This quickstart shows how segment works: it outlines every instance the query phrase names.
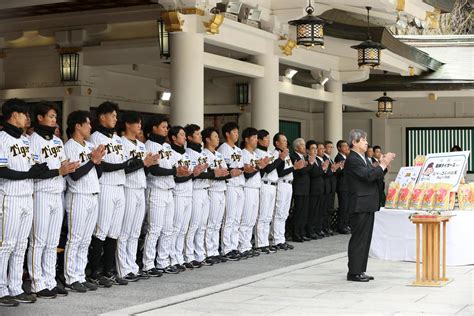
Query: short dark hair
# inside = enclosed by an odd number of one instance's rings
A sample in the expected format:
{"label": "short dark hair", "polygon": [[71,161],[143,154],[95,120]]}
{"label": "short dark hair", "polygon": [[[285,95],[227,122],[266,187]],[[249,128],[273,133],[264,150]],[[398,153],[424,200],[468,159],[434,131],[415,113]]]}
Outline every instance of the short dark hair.
{"label": "short dark hair", "polygon": [[202,128],[196,124],[189,124],[184,127],[184,129],[186,134],[186,138],[191,137],[192,137],[195,132],[200,130]]}
{"label": "short dark hair", "polygon": [[126,131],[126,123],[131,124],[140,123],[143,121],[141,116],[139,112],[135,111],[127,111],[122,114],[122,115],[118,125],[118,131],[119,133],[125,131]]}
{"label": "short dark hair", "polygon": [[238,124],[234,122],[226,122],[222,127],[222,135],[226,140],[227,136],[226,134],[231,132],[232,130],[237,129],[238,131],[239,127]]}
{"label": "short dark hair", "polygon": [[89,118],[90,121],[90,113],[87,111],[78,110],[70,113],[67,118],[67,126],[66,133],[69,139],[70,138],[71,138],[75,130],[76,123],[77,124],[82,124],[86,123],[88,118]]}
{"label": "short dark hair", "polygon": [[245,138],[250,138],[250,137],[258,135],[258,130],[252,127],[247,127],[249,128],[244,129],[242,133],[242,143],[245,144]]}
{"label": "short dark hair", "polygon": [[318,147],[318,143],[314,140],[308,140],[306,143],[306,149],[309,150],[311,146],[312,145],[316,145],[316,147]]}
{"label": "short dark hair", "polygon": [[168,117],[162,114],[153,114],[148,120],[145,126],[145,136],[147,136],[152,133],[153,129],[154,126],[158,126],[163,122],[169,122],[169,121]]}
{"label": "short dark hair", "polygon": [[13,99],[9,99],[3,103],[2,108],[2,112],[5,121],[9,120],[14,112],[21,113],[25,113],[23,114],[28,115],[28,106],[24,100],[16,98],[11,98]]}
{"label": "short dark hair", "polygon": [[269,135],[269,132],[267,130],[263,129],[262,129],[258,131],[257,138],[260,140],[262,140]]}
{"label": "short dark hair", "polygon": [[462,151],[462,149],[459,145],[456,145],[452,146],[450,150],[451,152],[456,151]]}
{"label": "short dark hair", "polygon": [[54,110],[58,115],[58,108],[54,102],[46,101],[41,101],[35,105],[34,110],[34,116],[33,121],[36,122],[38,121],[37,116],[40,115],[44,117],[50,110]]}
{"label": "short dark hair", "polygon": [[373,146],[373,151],[376,152],[374,151],[378,149],[381,150],[381,147],[378,145],[374,145],[376,146]]}
{"label": "short dark hair", "polygon": [[172,126],[168,132],[168,137],[171,142],[172,140],[172,136],[177,137],[178,134],[182,129],[184,132],[184,128],[182,126],[176,125],[174,126]]}
{"label": "short dark hair", "polygon": [[208,143],[207,142],[206,139],[210,138],[213,132],[214,132],[218,134],[218,130],[213,127],[206,127],[201,133],[203,140],[204,144]]}
{"label": "short dark hair", "polygon": [[339,140],[336,145],[337,149],[340,149],[345,142],[347,145],[347,141],[343,140]]}
{"label": "short dark hair", "polygon": [[369,146],[368,144],[367,149],[373,148],[372,149],[374,148],[370,145]]}
{"label": "short dark hair", "polygon": [[276,149],[276,142],[279,141],[280,137],[281,136],[283,135],[284,136],[286,135],[281,132],[279,132],[275,134],[273,138],[273,145]]}
{"label": "short dark hair", "polygon": [[333,142],[328,140],[325,140],[324,142],[324,146],[328,145],[329,144],[333,144]]}
{"label": "short dark hair", "polygon": [[118,104],[110,101],[106,101],[106,102],[101,103],[96,110],[96,115],[98,119],[101,115],[109,113],[113,113],[115,111],[118,115],[119,113],[119,108]]}
{"label": "short dark hair", "polygon": [[318,147],[321,145],[325,146],[324,142],[318,141],[316,141],[317,148]]}

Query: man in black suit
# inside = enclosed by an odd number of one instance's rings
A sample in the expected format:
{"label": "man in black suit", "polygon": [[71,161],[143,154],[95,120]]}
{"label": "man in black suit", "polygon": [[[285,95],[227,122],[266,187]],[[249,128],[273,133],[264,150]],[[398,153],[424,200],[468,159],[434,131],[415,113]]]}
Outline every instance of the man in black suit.
{"label": "man in black suit", "polygon": [[348,265],[349,271],[347,275],[347,281],[367,282],[374,279],[370,276],[365,274],[367,266],[368,256],[372,235],[374,220],[374,213],[379,210],[379,197],[378,193],[377,180],[383,177],[384,171],[395,157],[394,153],[388,153],[382,156],[378,166],[374,167],[370,161],[366,158],[365,154],[367,150],[367,133],[358,129],[353,129],[349,134],[348,142],[351,148],[351,151],[345,162],[345,175],[348,185],[350,222],[351,232],[352,233],[348,248]]}
{"label": "man in black suit", "polygon": [[293,183],[293,197],[294,201],[293,214],[293,241],[298,242],[308,241],[312,239],[306,237],[305,225],[307,221],[310,187],[310,179],[309,174],[314,166],[314,157],[307,157],[305,142],[303,138],[298,138],[293,141],[294,152],[289,156],[295,168]]}
{"label": "man in black suit", "polygon": [[[379,190],[379,202],[381,207],[385,206],[386,197],[385,190],[385,185],[384,178],[377,180],[377,182]],[[376,145],[374,146],[373,147],[373,152],[372,162],[374,166],[377,166],[382,155],[383,154],[380,146]],[[388,172],[390,167],[384,171],[384,177],[387,172]]]}
{"label": "man in black suit", "polygon": [[350,152],[349,146],[346,141],[342,140],[338,140],[337,145],[338,153],[335,158],[335,163],[342,163],[338,173],[336,175],[337,179],[337,183],[336,190],[338,198],[338,218],[337,229],[340,234],[350,234],[349,222],[348,205],[348,185],[346,179],[344,175],[344,162],[349,154]]}
{"label": "man in black suit", "polygon": [[324,161],[329,161],[329,168],[325,175],[325,210],[323,214],[324,218],[323,223],[323,232],[329,236],[334,235],[334,231],[331,229],[331,225],[332,215],[334,211],[334,207],[335,197],[337,182],[337,174],[340,170],[340,163],[336,163],[332,160],[331,156],[333,148],[333,143],[330,141],[325,141],[324,144],[325,149],[323,157],[322,157]]}

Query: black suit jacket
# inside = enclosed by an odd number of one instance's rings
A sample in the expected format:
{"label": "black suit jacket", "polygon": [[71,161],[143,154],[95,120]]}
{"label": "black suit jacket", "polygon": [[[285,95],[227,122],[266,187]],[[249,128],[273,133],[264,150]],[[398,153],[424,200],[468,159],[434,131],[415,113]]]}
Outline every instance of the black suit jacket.
{"label": "black suit jacket", "polygon": [[322,162],[320,162],[317,157],[313,168],[310,173],[310,195],[320,195],[324,194],[325,185],[324,180],[325,173],[322,168]]}
{"label": "black suit jacket", "polygon": [[[336,192],[337,191],[339,192],[344,191],[348,191],[348,187],[347,183],[344,172],[345,173],[344,169],[341,169],[339,168],[336,174],[337,182]],[[345,158],[341,155],[343,154],[338,153],[335,158],[334,160],[337,164],[338,163],[345,160]]]}
{"label": "black suit jacket", "polygon": [[[325,180],[325,193],[328,194],[336,192],[337,180],[336,176],[337,172],[341,169],[339,169],[334,172],[333,173],[331,169],[332,163],[330,162],[326,173]],[[325,155],[324,154],[323,159],[325,161],[330,159]]]}
{"label": "black suit jacket", "polygon": [[379,210],[379,191],[377,181],[384,177],[384,170],[378,166],[375,169],[367,158],[366,163],[358,153],[351,151],[345,162],[345,176],[348,184],[349,204],[349,213],[375,212]]}
{"label": "black suit jacket", "polygon": [[[380,178],[382,179],[378,179],[377,183],[379,191],[379,196],[380,200],[384,200],[385,198],[385,194],[384,189],[385,191],[385,186],[384,177]],[[371,157],[372,163],[378,163],[378,162],[375,158]],[[384,172],[384,176],[387,174],[388,170],[389,169],[385,169]]]}
{"label": "black suit jacket", "polygon": [[[308,166],[294,171],[293,173],[294,177],[293,182],[293,196],[308,196],[310,192],[310,177],[309,175],[311,170],[313,169],[314,165],[308,165]],[[296,153],[294,152],[290,154],[290,158],[293,164],[297,161],[303,159]]]}

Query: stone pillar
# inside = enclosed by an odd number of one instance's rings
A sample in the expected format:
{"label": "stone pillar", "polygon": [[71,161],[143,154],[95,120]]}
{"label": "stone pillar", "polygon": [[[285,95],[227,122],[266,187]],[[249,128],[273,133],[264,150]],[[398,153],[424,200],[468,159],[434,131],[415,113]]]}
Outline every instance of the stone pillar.
{"label": "stone pillar", "polygon": [[[333,80],[329,80],[326,85],[327,91],[334,93],[334,101],[325,103],[324,120],[324,134],[325,140],[332,141],[335,147],[338,140],[345,139],[343,136],[343,120],[342,97],[342,83],[338,81]],[[336,153],[337,149],[333,152]]]}
{"label": "stone pillar", "polygon": [[204,51],[204,44],[203,35],[189,32],[178,32],[170,34],[170,45],[172,54],[171,60],[170,84],[172,93],[170,102],[171,110],[171,125],[185,125],[191,123],[197,124],[203,128],[204,120],[204,65],[203,61]]}

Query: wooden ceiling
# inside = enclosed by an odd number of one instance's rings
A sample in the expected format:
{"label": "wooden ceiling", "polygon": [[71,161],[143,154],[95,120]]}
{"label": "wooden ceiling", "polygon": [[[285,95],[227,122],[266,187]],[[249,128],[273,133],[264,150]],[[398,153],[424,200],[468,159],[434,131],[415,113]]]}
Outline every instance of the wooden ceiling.
{"label": "wooden ceiling", "polygon": [[93,10],[107,9],[125,7],[130,7],[144,5],[157,4],[157,0],[77,0],[71,0],[73,1],[36,5],[26,6],[11,8],[0,8],[0,20],[33,16],[68,13],[73,12]]}

